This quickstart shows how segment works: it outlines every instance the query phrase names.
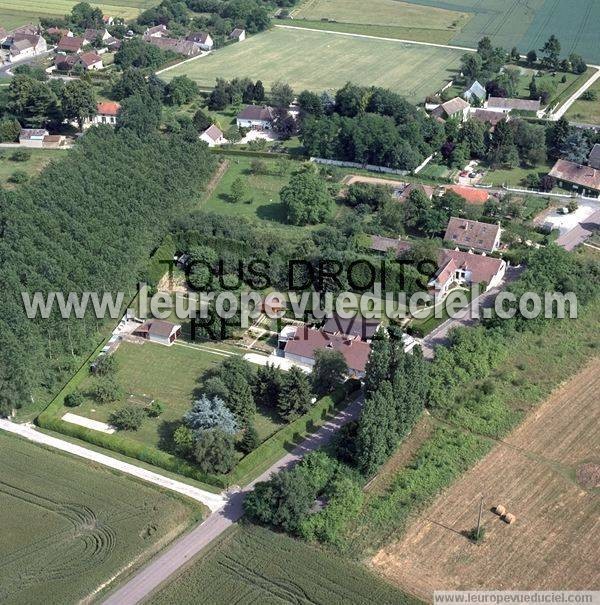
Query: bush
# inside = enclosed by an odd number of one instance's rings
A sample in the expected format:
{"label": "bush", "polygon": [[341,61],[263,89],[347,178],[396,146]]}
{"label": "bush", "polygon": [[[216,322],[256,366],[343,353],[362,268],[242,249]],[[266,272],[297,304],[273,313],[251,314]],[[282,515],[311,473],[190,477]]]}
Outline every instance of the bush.
{"label": "bush", "polygon": [[235,466],[234,437],[218,429],[211,430],[204,430],[199,432],[197,438],[194,451],[194,456],[201,470],[207,473],[228,473]]}
{"label": "bush", "polygon": [[590,101],[592,102],[597,100],[598,99],[598,95],[596,91],[594,90],[586,90],[580,97],[581,100],[586,101]]}
{"label": "bush", "polygon": [[258,433],[253,425],[250,425],[245,429],[244,434],[239,446],[243,453],[248,454],[257,448],[260,443]]}
{"label": "bush", "polygon": [[83,394],[79,391],[75,391],[70,393],[65,397],[64,402],[65,407],[76,407],[80,406],[83,402],[84,398]]}
{"label": "bush", "polygon": [[127,406],[111,413],[110,418],[110,424],[114,426],[119,430],[126,430],[135,431],[139,429],[144,419],[144,411],[140,408],[132,406]]}
{"label": "bush", "polygon": [[147,416],[151,418],[155,418],[159,416],[163,413],[165,405],[160,402],[155,400],[151,402],[148,406],[145,407],[145,412]]}
{"label": "bush", "polygon": [[99,376],[105,376],[114,375],[118,367],[118,363],[115,357],[111,355],[100,355],[96,360],[93,365],[93,372]]}
{"label": "bush", "polygon": [[123,395],[123,391],[121,387],[114,379],[106,377],[99,380],[94,387],[94,398],[101,404],[109,403],[120,399]]}
{"label": "bush", "polygon": [[10,157],[11,160],[17,162],[23,162],[28,161],[31,157],[31,152],[26,150],[18,150],[13,153]]}
{"label": "bush", "polygon": [[15,170],[8,179],[9,182],[17,184],[21,184],[26,182],[29,180],[29,176],[27,172],[23,170]]}

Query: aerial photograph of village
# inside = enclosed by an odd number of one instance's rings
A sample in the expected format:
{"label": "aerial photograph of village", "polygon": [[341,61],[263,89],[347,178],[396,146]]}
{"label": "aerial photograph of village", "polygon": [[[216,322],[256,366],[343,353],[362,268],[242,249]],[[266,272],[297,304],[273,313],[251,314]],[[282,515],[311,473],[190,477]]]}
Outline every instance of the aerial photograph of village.
{"label": "aerial photograph of village", "polygon": [[0,577],[0,605],[301,605],[544,604],[600,605],[600,0],[98,0],[0,0]]}

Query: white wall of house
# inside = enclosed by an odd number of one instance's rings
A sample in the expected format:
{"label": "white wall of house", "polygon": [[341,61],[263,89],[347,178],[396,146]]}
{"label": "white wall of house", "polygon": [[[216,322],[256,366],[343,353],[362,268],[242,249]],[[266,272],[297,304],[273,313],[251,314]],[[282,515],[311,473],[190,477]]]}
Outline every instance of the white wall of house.
{"label": "white wall of house", "polygon": [[105,115],[95,115],[92,119],[92,123],[95,124],[104,124],[115,125],[116,123],[116,116],[110,115],[109,116]]}
{"label": "white wall of house", "polygon": [[263,120],[257,120],[241,119],[237,118],[236,120],[238,128],[247,128],[261,130],[268,130],[272,129],[272,122]]}

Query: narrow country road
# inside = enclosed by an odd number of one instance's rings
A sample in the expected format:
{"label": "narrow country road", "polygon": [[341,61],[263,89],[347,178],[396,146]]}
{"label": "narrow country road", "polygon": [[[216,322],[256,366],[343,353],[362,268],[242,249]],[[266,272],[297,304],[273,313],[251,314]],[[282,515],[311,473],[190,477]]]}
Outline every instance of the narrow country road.
{"label": "narrow country road", "polygon": [[219,510],[226,504],[226,500],[222,495],[209,492],[140,467],[92,450],[46,434],[27,424],[18,424],[5,419],[0,419],[0,429],[20,436],[33,442],[51,447],[94,462],[136,477],[148,482],[184,495],[205,505],[213,512]]}
{"label": "narrow country road", "polygon": [[215,512],[192,531],[176,541],[161,554],[138,572],[124,585],[108,596],[102,605],[135,605],[145,598],[197,554],[243,516],[243,501],[245,494],[252,490],[257,482],[267,480],[273,473],[293,465],[308,453],[316,450],[329,443],[337,431],[346,423],[358,417],[362,403],[362,397],[359,397],[289,453],[279,460],[243,490],[232,494],[224,508]]}

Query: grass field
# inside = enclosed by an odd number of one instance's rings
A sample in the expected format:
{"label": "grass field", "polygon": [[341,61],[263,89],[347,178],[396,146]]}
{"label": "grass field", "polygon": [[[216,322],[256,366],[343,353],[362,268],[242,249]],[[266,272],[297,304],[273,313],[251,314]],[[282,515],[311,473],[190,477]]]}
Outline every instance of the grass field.
{"label": "grass field", "polygon": [[162,546],[186,529],[191,522],[200,518],[201,511],[177,498],[100,467],[93,467],[87,462],[45,449],[4,433],[0,433],[0,505],[3,516],[2,539],[0,543],[0,601],[5,604],[42,603],[54,604],[80,602],[94,594],[104,584],[112,586],[133,566],[138,567]]}
{"label": "grass field", "polygon": [[[429,601],[435,589],[497,589],[503,587],[522,590],[550,590],[559,586],[564,590],[583,590],[599,584],[600,573],[594,562],[600,543],[597,491],[600,466],[600,408],[597,395],[600,388],[600,359],[596,358],[583,370],[557,391],[517,429],[421,514],[409,528],[402,540],[385,548],[374,557],[373,563],[382,574],[402,588]],[[480,496],[484,496],[484,542],[475,545],[463,535],[475,526]],[[507,526],[490,509],[497,504],[503,504],[517,519],[515,525]]]}
{"label": "grass field", "polygon": [[[37,22],[41,17],[52,16],[65,16],[77,2],[76,0],[19,0],[17,9],[14,0],[0,0],[0,23],[4,28],[8,29],[32,22]],[[126,19],[133,19],[143,10],[157,3],[153,0],[115,0],[99,3],[94,2],[93,5],[99,7],[104,14],[115,17],[122,17]]]}
{"label": "grass field", "polygon": [[283,535],[255,526],[241,526],[232,530],[221,539],[206,553],[148,601],[151,605],[196,604],[200,594],[203,602],[213,605],[230,605],[234,603],[259,603],[263,605],[289,604],[334,605],[369,605],[374,602],[383,605],[401,605],[405,603],[416,603],[363,568]]}
{"label": "grass field", "polygon": [[579,99],[571,106],[567,112],[566,116],[569,120],[582,123],[600,125],[600,80],[597,80],[590,88],[589,90],[594,91],[598,98],[594,101],[587,101]]}
{"label": "grass field", "polygon": [[600,3],[595,0],[528,0],[527,2],[516,0],[408,0],[411,4],[427,7],[441,8],[472,13],[472,17],[452,39],[453,43],[474,47],[482,37],[489,36],[496,45],[509,49],[515,46],[522,52],[541,48],[551,34],[557,35],[562,43],[562,53],[566,58],[572,51],[580,54],[589,62],[600,62],[600,49],[597,25],[600,21]]}
{"label": "grass field", "polygon": [[165,72],[162,77],[170,79],[177,75],[186,74],[204,87],[213,87],[217,76],[230,79],[236,76],[263,80],[267,88],[278,79],[290,83],[296,91],[311,90],[338,89],[350,80],[358,84],[384,86],[403,94],[412,101],[421,101],[429,94],[437,90],[456,73],[462,52],[445,49],[316,32],[278,28],[252,37],[240,44],[235,44]]}
{"label": "grass field", "polygon": [[31,154],[31,158],[23,162],[11,160],[11,156],[17,149],[10,148],[0,149],[0,185],[4,187],[11,188],[18,186],[13,183],[9,182],[9,179],[14,172],[19,170],[24,171],[31,177],[41,172],[45,165],[54,158],[60,158],[64,157],[65,151],[61,150],[50,150],[34,149],[28,150]]}

